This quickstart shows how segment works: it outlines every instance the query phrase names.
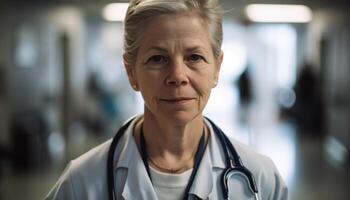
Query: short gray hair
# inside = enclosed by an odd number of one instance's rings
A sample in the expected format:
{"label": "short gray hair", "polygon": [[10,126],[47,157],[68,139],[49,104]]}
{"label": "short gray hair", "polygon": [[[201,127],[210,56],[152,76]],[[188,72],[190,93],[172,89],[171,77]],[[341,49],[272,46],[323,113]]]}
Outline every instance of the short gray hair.
{"label": "short gray hair", "polygon": [[213,53],[215,58],[219,58],[221,51],[221,47],[223,35],[222,30],[222,17],[223,13],[218,3],[218,0],[130,0],[130,2],[126,15],[124,23],[124,51],[130,63],[135,63],[136,58],[139,47],[138,40],[141,31],[145,22],[151,18],[156,16],[170,14],[195,11],[209,26],[209,32]]}

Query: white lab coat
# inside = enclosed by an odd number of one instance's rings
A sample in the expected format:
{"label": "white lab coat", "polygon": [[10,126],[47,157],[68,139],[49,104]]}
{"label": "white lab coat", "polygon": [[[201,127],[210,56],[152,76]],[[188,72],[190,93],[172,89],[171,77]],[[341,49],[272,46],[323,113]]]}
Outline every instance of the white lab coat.
{"label": "white lab coat", "polygon": [[[107,156],[111,141],[111,139],[70,162],[57,182],[51,190],[45,199],[66,200],[108,200],[107,177]],[[135,119],[128,128],[118,144],[115,153],[115,183],[117,199],[134,200],[157,200],[156,194],[146,170],[135,142],[132,132]],[[223,199],[221,188],[221,175],[225,167],[225,158],[219,141],[208,122],[206,122],[210,129],[210,138],[197,173],[193,184],[190,190],[190,199],[195,195],[202,199],[211,199],[216,200]],[[261,200],[287,200],[287,189],[276,168],[272,161],[268,158],[249,149],[244,145],[232,139],[230,139],[241,158],[245,167],[249,169],[253,174],[255,178]],[[229,195],[231,200],[244,200],[254,199],[247,186],[247,182],[238,176],[231,176],[229,183]]]}

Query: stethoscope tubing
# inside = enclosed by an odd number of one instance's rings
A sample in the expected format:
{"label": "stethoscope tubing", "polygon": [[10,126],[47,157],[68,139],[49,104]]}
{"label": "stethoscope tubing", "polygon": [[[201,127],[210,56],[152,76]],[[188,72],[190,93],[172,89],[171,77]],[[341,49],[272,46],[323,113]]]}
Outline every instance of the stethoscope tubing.
{"label": "stethoscope tubing", "polygon": [[[221,180],[221,184],[223,195],[225,200],[229,198],[228,191],[229,193],[228,186],[228,182],[229,174],[235,171],[241,173],[247,181],[249,188],[253,194],[255,200],[259,200],[258,192],[253,174],[246,168],[244,166],[236,150],[232,144],[222,130],[213,122],[209,118],[205,117],[206,120],[212,125],[214,132],[219,138],[220,142],[222,145],[223,150],[226,161],[226,165],[227,167],[222,174]],[[115,192],[114,171],[114,154],[119,141],[131,123],[135,118],[131,118],[119,129],[117,133],[112,140],[111,145],[108,151],[107,164],[107,178],[108,196],[110,200],[116,200],[117,196]]]}
{"label": "stethoscope tubing", "polygon": [[222,145],[222,148],[224,148],[224,152],[226,160],[226,166],[229,166],[224,171],[221,178],[222,190],[224,198],[225,199],[229,199],[228,191],[228,180],[229,174],[233,172],[234,171],[240,172],[245,178],[247,180],[248,186],[251,191],[254,195],[254,200],[259,200],[258,194],[258,190],[256,184],[253,174],[244,166],[242,161],[238,153],[228,138],[220,128],[212,121],[209,118],[205,117],[206,120],[209,121],[212,126],[214,131],[219,138],[220,141]]}
{"label": "stethoscope tubing", "polygon": [[111,145],[108,152],[107,163],[107,179],[108,195],[110,200],[116,200],[115,186],[114,177],[114,153],[116,149],[118,143],[126,130],[134,119],[135,118],[131,118],[119,129],[117,133],[114,137],[112,141]]}

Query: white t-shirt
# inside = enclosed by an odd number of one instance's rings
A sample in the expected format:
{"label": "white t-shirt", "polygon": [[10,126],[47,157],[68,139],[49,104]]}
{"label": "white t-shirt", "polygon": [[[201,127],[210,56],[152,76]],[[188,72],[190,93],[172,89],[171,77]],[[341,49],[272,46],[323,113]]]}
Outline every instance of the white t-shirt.
{"label": "white t-shirt", "polygon": [[182,200],[184,195],[185,190],[191,175],[193,169],[190,169],[180,174],[172,174],[161,172],[155,169],[150,166],[150,173],[152,180],[153,186],[159,200]]}

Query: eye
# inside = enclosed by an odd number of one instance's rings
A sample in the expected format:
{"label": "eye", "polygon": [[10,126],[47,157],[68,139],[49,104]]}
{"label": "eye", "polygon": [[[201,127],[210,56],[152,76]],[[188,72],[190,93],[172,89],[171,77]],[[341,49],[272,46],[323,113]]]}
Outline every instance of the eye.
{"label": "eye", "polygon": [[167,64],[169,61],[169,59],[164,56],[160,55],[153,55],[155,56],[151,56],[146,62],[146,64]]}
{"label": "eye", "polygon": [[188,58],[188,59],[190,62],[194,62],[205,61],[204,57],[198,54],[191,54]]}

